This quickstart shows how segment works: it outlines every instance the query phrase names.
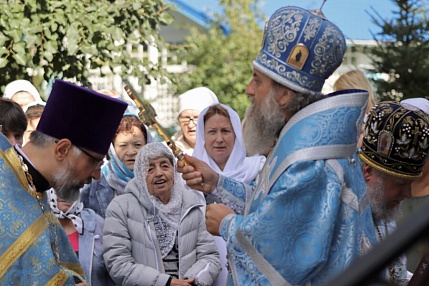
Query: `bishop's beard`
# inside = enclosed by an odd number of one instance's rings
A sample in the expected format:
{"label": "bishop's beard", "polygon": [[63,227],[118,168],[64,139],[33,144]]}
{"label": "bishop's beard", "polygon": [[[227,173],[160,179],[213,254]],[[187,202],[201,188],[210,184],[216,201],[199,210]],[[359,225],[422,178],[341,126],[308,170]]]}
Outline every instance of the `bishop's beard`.
{"label": "bishop's beard", "polygon": [[275,94],[272,88],[267,97],[266,97],[258,108],[253,102],[246,112],[244,121],[243,136],[248,156],[252,156],[257,154],[266,155],[274,145],[279,134],[286,122],[285,115],[282,107],[277,102],[275,98]]}
{"label": "bishop's beard", "polygon": [[371,205],[372,212],[375,220],[379,221],[380,220],[389,221],[393,220],[398,217],[400,213],[399,206],[393,207],[389,205],[385,198],[384,191],[384,183],[383,178],[378,177],[375,186],[367,186],[367,192],[370,197]]}

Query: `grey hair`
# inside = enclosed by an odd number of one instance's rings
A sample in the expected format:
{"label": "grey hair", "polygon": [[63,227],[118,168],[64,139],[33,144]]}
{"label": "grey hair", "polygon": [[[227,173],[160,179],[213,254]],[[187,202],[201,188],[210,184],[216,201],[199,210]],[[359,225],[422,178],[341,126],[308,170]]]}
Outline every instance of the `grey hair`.
{"label": "grey hair", "polygon": [[[51,144],[55,143],[59,140],[57,138],[47,135],[39,131],[35,130],[30,135],[30,142],[37,147],[41,148],[45,148]],[[81,150],[74,145],[72,145],[73,150],[76,156],[78,156],[82,153]]]}
{"label": "grey hair", "polygon": [[284,106],[284,110],[288,111],[289,114],[293,115],[302,109],[311,104],[315,102],[324,98],[325,98],[325,96],[321,94],[307,94],[301,93],[291,90],[286,87],[275,81],[272,81],[272,88],[274,92],[274,94],[278,94],[280,90],[285,88],[291,91],[294,95],[288,103]]}
{"label": "grey hair", "polygon": [[160,142],[152,142],[145,145],[139,152],[136,158],[135,164],[135,168],[137,172],[142,172],[146,174],[149,167],[149,160],[156,159],[162,157],[167,157],[174,169],[176,168],[175,160],[174,156],[169,148]]}
{"label": "grey hair", "polygon": [[[151,160],[156,159],[162,157],[167,157],[173,167],[175,166],[175,160],[173,155],[170,149],[166,148],[162,148],[158,150],[159,152],[155,154],[148,154],[147,159]],[[165,146],[164,144],[161,145]]]}
{"label": "grey hair", "polygon": [[51,144],[55,143],[56,139],[57,141],[58,139],[51,136],[45,134],[39,131],[36,130],[31,133],[30,138],[31,143],[36,146],[42,148],[46,147]]}

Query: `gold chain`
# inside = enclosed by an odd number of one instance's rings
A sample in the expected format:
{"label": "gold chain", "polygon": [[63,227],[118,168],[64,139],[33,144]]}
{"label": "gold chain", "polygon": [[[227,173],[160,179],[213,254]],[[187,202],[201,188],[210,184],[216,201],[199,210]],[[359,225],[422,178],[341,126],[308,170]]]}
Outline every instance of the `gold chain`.
{"label": "gold chain", "polygon": [[50,238],[50,244],[55,258],[58,264],[59,265],[60,265],[59,254],[59,249],[57,237],[56,232],[57,234],[57,230],[55,222],[51,222],[49,218],[48,214],[46,214],[45,209],[41,201],[42,195],[38,192],[37,191],[33,181],[33,179],[30,173],[29,172],[28,167],[25,163],[22,156],[18,154],[19,160],[28,182],[30,186],[31,190],[35,194],[36,198],[44,216],[48,222],[49,226]]}

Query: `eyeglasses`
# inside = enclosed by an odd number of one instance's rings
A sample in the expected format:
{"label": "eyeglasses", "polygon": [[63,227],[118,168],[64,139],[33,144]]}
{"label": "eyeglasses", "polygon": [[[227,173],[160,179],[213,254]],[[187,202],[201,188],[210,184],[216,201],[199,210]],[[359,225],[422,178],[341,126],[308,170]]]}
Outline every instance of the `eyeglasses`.
{"label": "eyeglasses", "polygon": [[102,166],[104,162],[104,158],[98,158],[94,156],[87,151],[77,146],[76,147],[86,155],[92,159],[93,161],[98,163],[95,169],[94,170],[94,171],[98,171]]}
{"label": "eyeglasses", "polygon": [[190,117],[186,116],[186,117],[179,116],[179,122],[180,124],[189,125],[190,121],[192,121],[195,126],[197,123],[198,117]]}
{"label": "eyeglasses", "polygon": [[[81,151],[86,155],[92,159],[93,161],[97,163],[97,165],[95,169],[92,171],[98,171],[102,166],[104,162],[104,157],[102,158],[98,158],[91,154],[87,151],[75,145],[73,145]],[[60,141],[58,140],[53,141],[56,143],[57,143]]]}

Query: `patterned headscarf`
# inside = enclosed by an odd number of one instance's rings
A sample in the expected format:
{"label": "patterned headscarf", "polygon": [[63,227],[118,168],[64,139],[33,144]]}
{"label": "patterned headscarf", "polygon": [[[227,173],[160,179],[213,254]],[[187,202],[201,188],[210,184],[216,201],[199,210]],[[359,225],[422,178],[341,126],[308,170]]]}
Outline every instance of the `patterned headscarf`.
{"label": "patterned headscarf", "polygon": [[[138,191],[141,195],[143,200],[147,200],[151,201],[156,211],[154,214],[155,222],[155,228],[160,247],[161,253],[163,258],[170,252],[174,245],[177,232],[178,231],[182,204],[182,192],[185,188],[180,173],[176,172],[176,166],[175,159],[170,149],[160,142],[153,142],[144,146],[138,153],[135,164],[135,179],[138,187]],[[174,175],[174,184],[171,190],[171,196],[170,200],[167,204],[163,204],[157,197],[149,193],[146,180],[149,167],[149,160],[158,158],[160,157],[167,157],[173,165]],[[131,188],[134,185],[130,184]]]}
{"label": "patterned headscarf", "polygon": [[126,185],[134,176],[133,171],[126,167],[124,163],[120,160],[116,153],[116,152],[114,147],[112,143],[109,149],[109,155],[110,159],[106,165],[102,167],[102,172],[105,177],[107,182],[117,193],[119,195],[123,194]]}
{"label": "patterned headscarf", "polygon": [[84,224],[83,220],[78,216],[84,207],[83,203],[80,200],[80,196],[72,205],[66,212],[59,210],[58,207],[57,196],[55,190],[52,188],[47,191],[48,199],[51,209],[55,216],[59,219],[69,219],[72,221],[75,228],[81,236],[83,235],[84,229]]}
{"label": "patterned headscarf", "polygon": [[[109,186],[113,188],[117,193],[119,195],[123,194],[126,185],[134,176],[134,172],[127,167],[125,165],[119,158],[116,153],[114,146],[111,143],[109,150],[109,154],[110,160],[102,169],[103,176],[105,177]],[[146,143],[149,143],[153,141],[153,139],[146,125],[144,125],[146,129]],[[129,113],[125,113],[124,116],[134,116],[138,118],[136,114]]]}

